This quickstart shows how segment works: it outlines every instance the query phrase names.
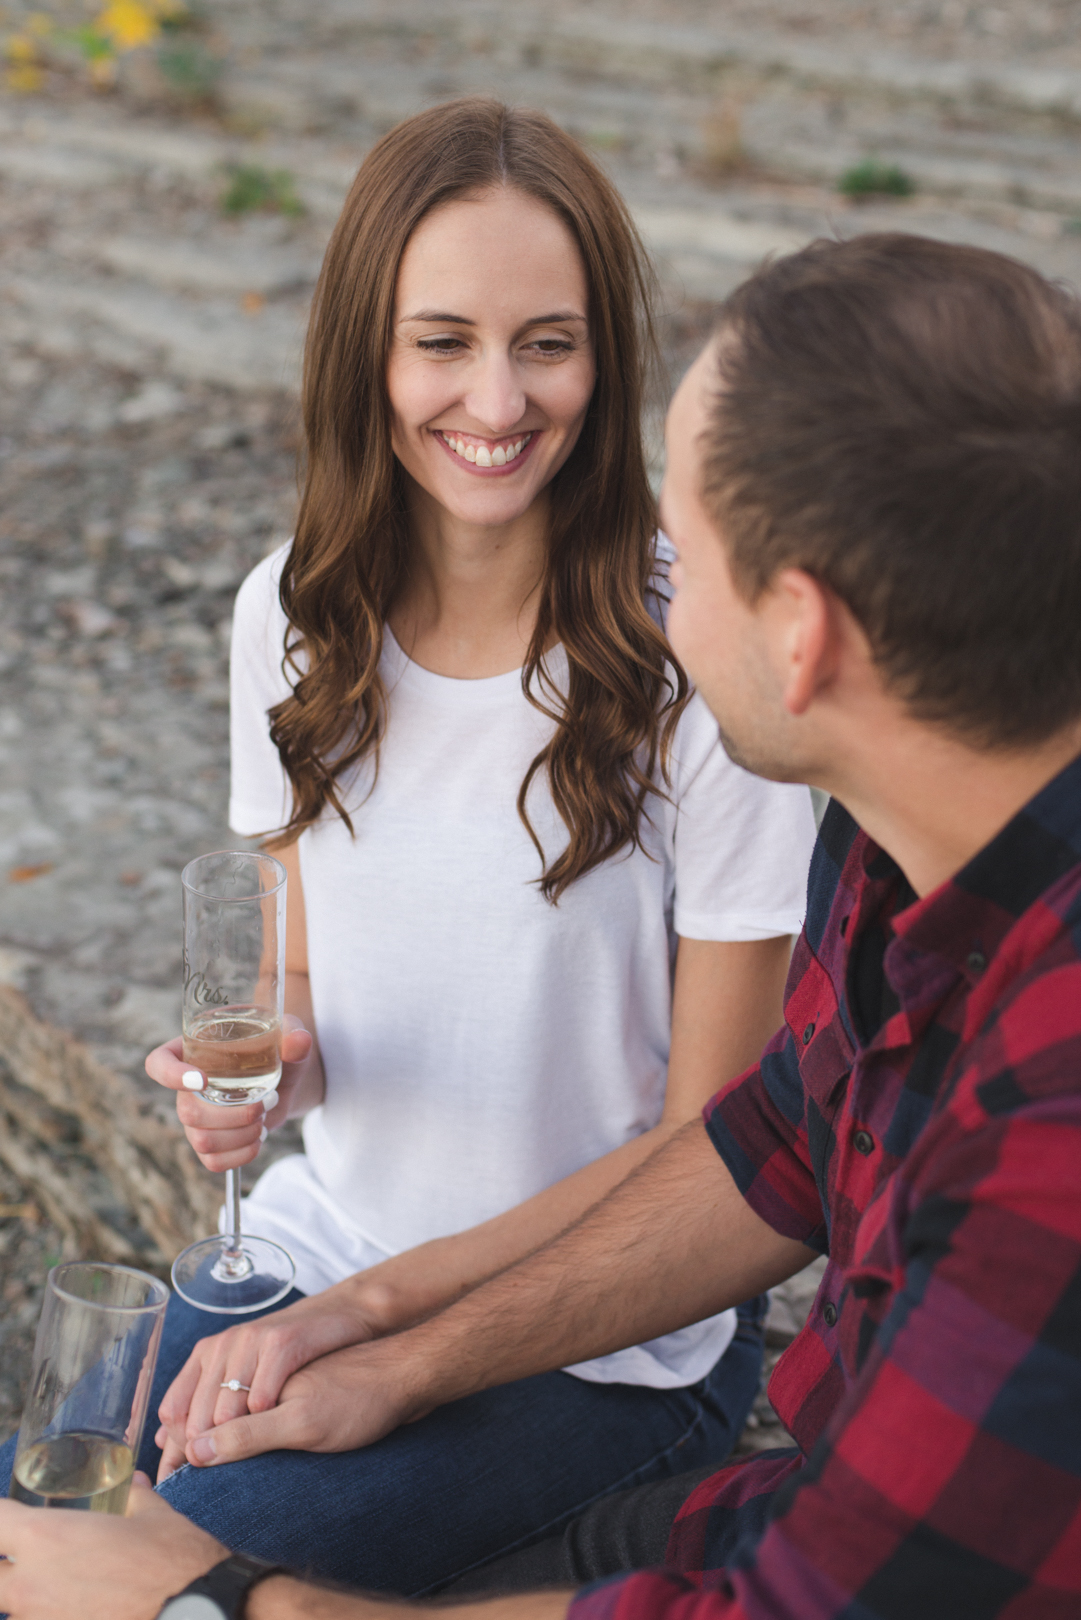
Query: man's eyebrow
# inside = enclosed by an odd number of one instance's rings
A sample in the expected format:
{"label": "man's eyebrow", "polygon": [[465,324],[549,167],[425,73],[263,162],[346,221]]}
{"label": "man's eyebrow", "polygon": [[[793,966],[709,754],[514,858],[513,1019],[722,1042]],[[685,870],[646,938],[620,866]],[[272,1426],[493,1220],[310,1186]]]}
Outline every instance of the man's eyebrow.
{"label": "man's eyebrow", "polygon": [[[421,310],[412,314],[401,317],[401,322],[428,322],[469,326],[476,324],[470,318],[448,312],[435,310]],[[577,323],[586,324],[586,317],[573,311],[563,311],[536,316],[523,323],[522,330],[538,325]]]}

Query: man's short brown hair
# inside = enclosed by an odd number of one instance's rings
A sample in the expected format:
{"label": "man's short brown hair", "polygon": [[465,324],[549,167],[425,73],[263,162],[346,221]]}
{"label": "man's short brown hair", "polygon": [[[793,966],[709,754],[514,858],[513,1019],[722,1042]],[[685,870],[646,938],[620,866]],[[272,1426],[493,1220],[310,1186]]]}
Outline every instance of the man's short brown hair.
{"label": "man's short brown hair", "polygon": [[885,681],[920,719],[937,722],[985,747],[1038,743],[1081,715],[1081,308],[1076,297],[1020,263],[988,251],[899,234],[878,234],[845,242],[821,241],[758,272],[727,301],[716,347],[720,383],[704,440],[703,496],[724,535],[738,586],[752,601],[783,566],[803,567],[837,593],[863,626]]}

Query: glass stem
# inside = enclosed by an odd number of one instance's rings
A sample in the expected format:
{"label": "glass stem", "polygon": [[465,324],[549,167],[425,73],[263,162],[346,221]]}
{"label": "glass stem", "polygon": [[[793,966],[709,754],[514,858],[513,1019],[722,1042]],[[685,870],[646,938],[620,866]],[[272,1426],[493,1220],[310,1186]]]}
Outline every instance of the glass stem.
{"label": "glass stem", "polygon": [[230,1242],[226,1253],[239,1254],[241,1250],[241,1179],[239,1170],[226,1170],[226,1204],[228,1212],[228,1234]]}

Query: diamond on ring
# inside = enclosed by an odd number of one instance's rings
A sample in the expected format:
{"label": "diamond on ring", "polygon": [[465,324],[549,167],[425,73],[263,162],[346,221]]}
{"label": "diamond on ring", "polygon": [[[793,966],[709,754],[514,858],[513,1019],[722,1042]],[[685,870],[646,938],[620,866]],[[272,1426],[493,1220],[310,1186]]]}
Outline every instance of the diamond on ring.
{"label": "diamond on ring", "polygon": [[221,1383],[220,1387],[229,1390],[234,1393],[241,1391],[250,1392],[250,1386],[245,1385],[235,1378]]}

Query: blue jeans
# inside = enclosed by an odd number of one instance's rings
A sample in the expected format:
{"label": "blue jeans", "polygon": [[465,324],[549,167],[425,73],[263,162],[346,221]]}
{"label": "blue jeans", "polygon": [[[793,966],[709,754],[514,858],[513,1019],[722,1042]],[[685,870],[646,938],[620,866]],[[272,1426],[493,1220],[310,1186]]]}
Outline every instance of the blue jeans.
{"label": "blue jeans", "polygon": [[[159,1488],[164,1499],[230,1547],[358,1588],[421,1596],[509,1552],[557,1533],[589,1504],[608,1493],[723,1461],[739,1435],[759,1384],[764,1300],[740,1308],[737,1335],[710,1374],[694,1387],[671,1390],[592,1384],[561,1371],[539,1375],[455,1401],[357,1451],[327,1455],[283,1450],[206,1470],[183,1466]],[[152,1442],[157,1405],[196,1340],[233,1323],[195,1310],[172,1298],[140,1463],[153,1476],[157,1461]],[[15,1443],[0,1449],[0,1489],[6,1491]]]}

